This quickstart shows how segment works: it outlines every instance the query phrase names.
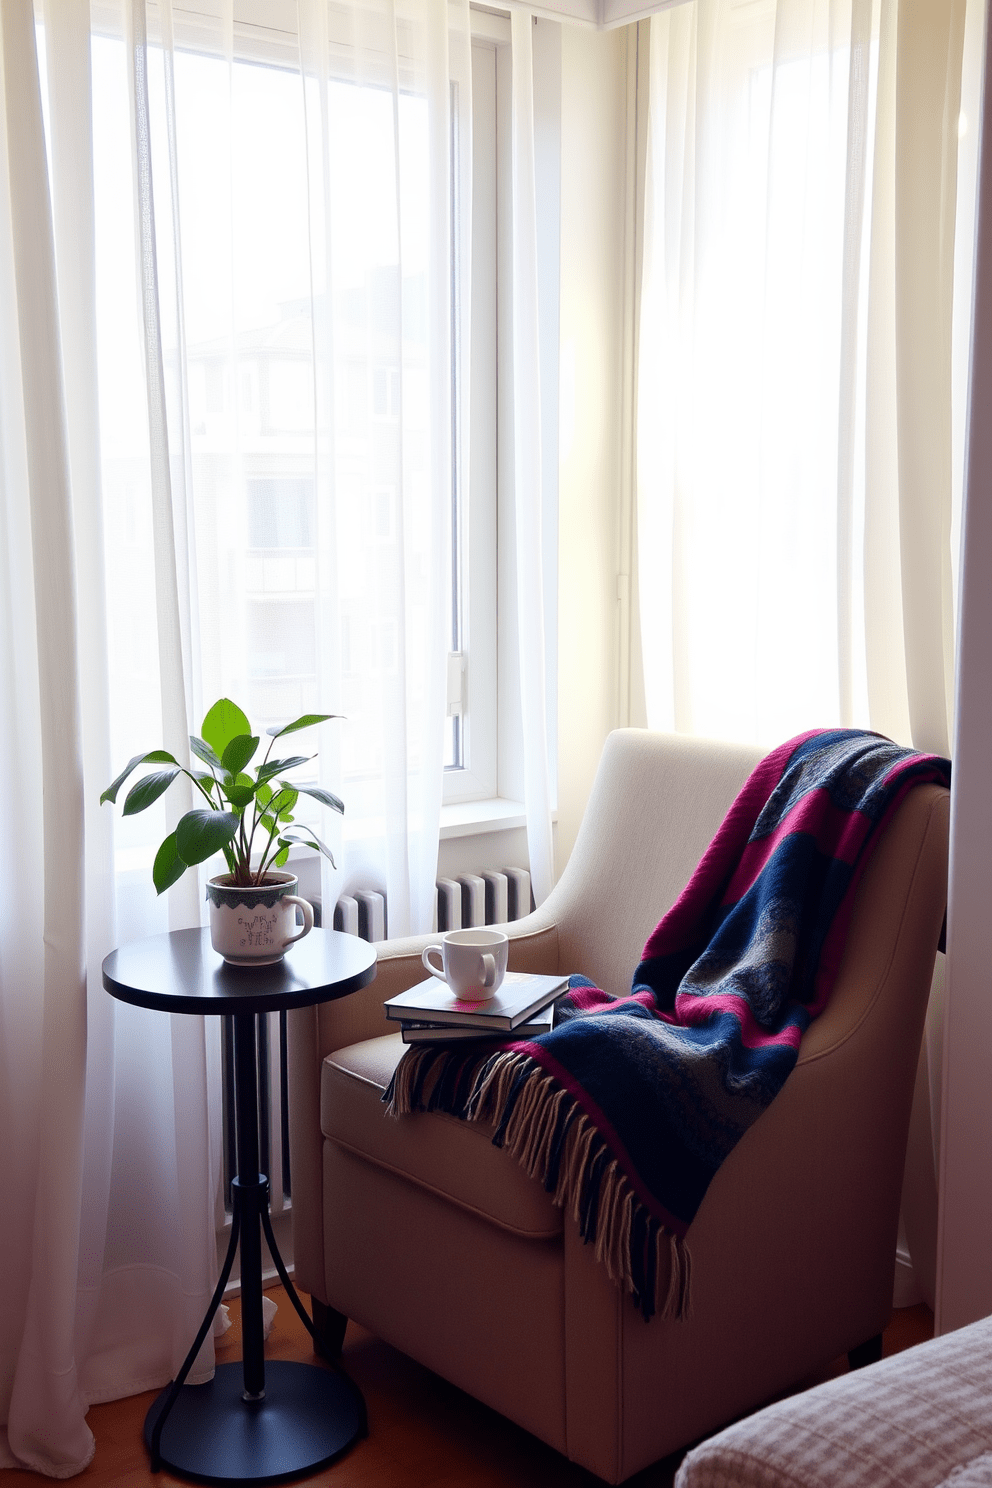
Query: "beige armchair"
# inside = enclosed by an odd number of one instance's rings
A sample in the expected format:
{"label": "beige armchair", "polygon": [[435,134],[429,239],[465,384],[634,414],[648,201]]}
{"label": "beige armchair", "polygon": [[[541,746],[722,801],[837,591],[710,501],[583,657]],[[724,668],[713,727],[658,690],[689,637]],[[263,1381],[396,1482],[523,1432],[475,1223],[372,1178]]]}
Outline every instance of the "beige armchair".
{"label": "beige armchair", "polygon": [[[797,1069],[720,1169],[688,1234],[693,1270],[692,1314],[686,1322],[644,1321],[540,1187],[479,1128],[438,1114],[388,1118],[379,1099],[404,1048],[383,1017],[382,1001],[420,979],[423,938],[382,943],[377,981],[353,997],[290,1015],[290,1095],[296,1275],[333,1350],[349,1316],[613,1484],[752,1408],[839,1353],[866,1348],[888,1321],[907,1124],[928,991],[945,902],[949,803],[946,789],[926,784],[911,791],[891,822],[861,882],[847,947],[831,1002],[803,1039]],[[612,992],[627,991],[647,935],[683,887],[758,755],[755,750],[624,729],[609,736],[572,857],[556,888],[537,912],[510,925],[510,966],[519,970],[581,972]]]}

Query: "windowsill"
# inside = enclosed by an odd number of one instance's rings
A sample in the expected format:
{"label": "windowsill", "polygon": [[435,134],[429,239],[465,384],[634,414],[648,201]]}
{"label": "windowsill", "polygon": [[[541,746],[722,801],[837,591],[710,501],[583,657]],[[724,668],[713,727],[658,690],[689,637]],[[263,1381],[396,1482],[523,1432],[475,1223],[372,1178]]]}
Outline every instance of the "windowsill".
{"label": "windowsill", "polygon": [[[525,827],[526,823],[525,807],[522,802],[499,797],[450,803],[441,807],[440,834],[442,840],[473,836]],[[382,822],[352,819],[350,824],[346,816],[345,833],[351,840],[375,839],[382,829]],[[289,861],[313,857],[312,851],[301,844],[290,849]],[[557,821],[557,812],[552,812],[552,820]]]}
{"label": "windowsill", "polygon": [[441,806],[440,835],[442,840],[524,827],[527,822],[523,803],[505,798],[495,797],[486,799],[457,802]]}

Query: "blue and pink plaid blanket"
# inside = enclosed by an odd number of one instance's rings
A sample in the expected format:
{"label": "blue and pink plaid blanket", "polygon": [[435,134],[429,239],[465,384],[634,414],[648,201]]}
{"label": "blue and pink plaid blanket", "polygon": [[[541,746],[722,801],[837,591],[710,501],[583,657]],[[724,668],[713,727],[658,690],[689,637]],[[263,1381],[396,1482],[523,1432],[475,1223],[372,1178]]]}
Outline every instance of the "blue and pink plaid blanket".
{"label": "blue and pink plaid blanket", "polygon": [[[749,777],[686,888],[649,937],[629,995],[617,998],[575,975],[549,1034],[484,1050],[422,1045],[407,1050],[384,1097],[392,1114],[432,1109],[494,1124],[494,1143],[508,1148],[574,1218],[615,1281],[630,1290],[644,1315],[685,1316],[689,1292],[689,1257],[684,1237],[720,1164],[776,1095],[795,1064],[802,1034],[827,1003],[843,952],[856,886],[885,825],[909,789],[922,782],[949,783],[950,762],[906,750],[875,734],[836,729],[802,734],[768,755]],[[662,1245],[669,1247],[666,1295],[658,1298]]]}

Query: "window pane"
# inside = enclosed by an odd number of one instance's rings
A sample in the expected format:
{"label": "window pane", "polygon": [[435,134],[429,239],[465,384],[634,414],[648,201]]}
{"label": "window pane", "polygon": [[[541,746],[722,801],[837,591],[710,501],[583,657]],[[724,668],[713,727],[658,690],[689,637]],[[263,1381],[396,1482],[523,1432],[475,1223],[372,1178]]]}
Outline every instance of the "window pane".
{"label": "window pane", "polygon": [[249,675],[252,679],[291,676],[303,679],[314,677],[316,669],[316,653],[313,603],[293,601],[270,602],[251,601],[247,608],[246,647]]}
{"label": "window pane", "polygon": [[311,548],[313,544],[313,484],[311,480],[287,478],[251,478],[247,480],[248,545],[257,548]]}
{"label": "window pane", "polygon": [[[417,652],[430,621],[432,449],[437,437],[429,392],[429,121],[425,97],[402,92],[397,122],[390,89],[333,80],[325,100],[332,154],[326,163],[328,220],[315,234],[304,87],[294,70],[186,50],[173,54],[174,134],[164,55],[152,44],[148,64],[162,340],[177,543],[188,542],[194,571],[189,593],[196,690],[205,703],[225,693],[241,700],[258,728],[316,708],[343,713],[341,789],[383,765],[385,721],[382,687]],[[127,49],[116,37],[94,36],[93,59],[100,388],[115,758],[160,735],[154,527],[140,292],[134,259],[134,201]],[[318,597],[337,618],[318,639]],[[457,760],[457,728],[445,729],[447,763]],[[389,614],[392,603],[408,606],[403,619]],[[369,622],[370,595],[381,612]]]}

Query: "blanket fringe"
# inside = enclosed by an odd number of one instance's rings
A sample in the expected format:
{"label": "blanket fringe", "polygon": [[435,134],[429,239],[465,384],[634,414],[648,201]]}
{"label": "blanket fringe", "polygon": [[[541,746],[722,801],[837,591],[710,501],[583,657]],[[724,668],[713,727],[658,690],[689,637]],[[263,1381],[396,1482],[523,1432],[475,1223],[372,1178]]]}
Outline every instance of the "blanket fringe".
{"label": "blanket fringe", "polygon": [[572,1218],[615,1284],[631,1294],[646,1319],[658,1312],[663,1320],[685,1321],[691,1313],[691,1262],[685,1239],[665,1229],[642,1202],[596,1127],[564,1088],[527,1054],[509,1051],[461,1056],[439,1046],[425,1045],[405,1052],[382,1099],[394,1117],[420,1110],[443,1109],[460,1118],[493,1125],[495,1144],[505,1147],[532,1177],[540,1178],[556,1205]]}

